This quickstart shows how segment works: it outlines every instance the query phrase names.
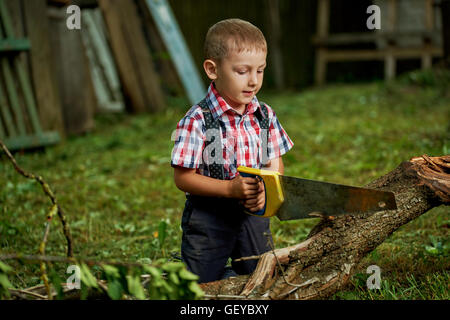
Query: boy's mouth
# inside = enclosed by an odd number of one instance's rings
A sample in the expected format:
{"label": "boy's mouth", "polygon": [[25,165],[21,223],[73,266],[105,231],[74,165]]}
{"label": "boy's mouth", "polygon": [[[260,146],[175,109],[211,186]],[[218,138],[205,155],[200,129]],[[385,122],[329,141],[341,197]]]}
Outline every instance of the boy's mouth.
{"label": "boy's mouth", "polygon": [[254,91],[243,91],[243,94],[247,96],[251,96],[252,95]]}

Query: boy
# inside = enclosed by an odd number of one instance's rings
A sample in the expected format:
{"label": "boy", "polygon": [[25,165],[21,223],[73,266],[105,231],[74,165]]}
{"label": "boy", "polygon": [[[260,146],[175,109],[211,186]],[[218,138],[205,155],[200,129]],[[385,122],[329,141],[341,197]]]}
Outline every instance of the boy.
{"label": "boy", "polygon": [[266,65],[267,46],[266,41],[261,31],[251,23],[238,19],[228,19],[219,22],[211,27],[206,35],[204,69],[211,82],[205,99],[193,106],[178,123],[171,163],[174,170],[174,178],[176,186],[186,193],[186,201],[182,219],[182,243],[181,248],[182,258],[189,270],[198,275],[200,283],[213,281],[238,274],[250,274],[255,268],[258,260],[249,260],[232,263],[232,269],[226,268],[228,258],[236,259],[242,257],[262,254],[271,249],[267,241],[272,241],[270,234],[269,219],[248,215],[244,210],[255,212],[265,207],[265,196],[263,183],[254,178],[242,177],[236,169],[240,165],[249,167],[276,170],[283,174],[284,170],[281,156],[292,148],[293,144],[270,107],[258,101],[256,94],[262,86],[264,69]]}

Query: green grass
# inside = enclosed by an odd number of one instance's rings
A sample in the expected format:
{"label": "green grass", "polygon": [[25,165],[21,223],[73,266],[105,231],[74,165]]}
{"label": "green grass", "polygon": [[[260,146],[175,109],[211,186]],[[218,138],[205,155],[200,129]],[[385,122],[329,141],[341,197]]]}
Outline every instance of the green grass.
{"label": "green grass", "polygon": [[[69,221],[75,246],[74,251],[76,256],[104,259],[151,262],[159,258],[168,258],[171,251],[179,251],[181,237],[180,220],[185,199],[183,193],[174,186],[170,157],[173,144],[170,138],[177,122],[189,108],[184,99],[171,99],[167,111],[154,115],[103,115],[97,117],[95,131],[83,136],[69,138],[64,143],[41,151],[15,154],[16,160],[24,170],[41,175],[51,186]],[[450,153],[450,103],[448,74],[416,73],[409,74],[389,85],[381,83],[333,85],[322,89],[308,89],[300,92],[264,93],[258,97],[274,108],[282,124],[296,145],[283,157],[286,175],[360,186],[392,170],[401,162],[423,154],[434,156]],[[449,299],[449,276],[448,233],[450,222],[450,209],[440,206],[402,227],[363,260],[346,288],[331,298],[336,299]],[[43,234],[46,213],[51,205],[38,184],[19,175],[2,154],[0,163],[0,253],[20,252],[31,254],[37,253]],[[283,247],[303,240],[318,220],[314,219],[281,223],[273,218],[272,230],[276,247]],[[16,265],[12,263],[15,267],[15,275],[10,280],[18,287],[28,287],[40,283],[38,265]],[[54,218],[46,252],[50,255],[65,255],[65,242],[59,221]],[[382,286],[380,290],[368,290],[365,285],[367,277],[366,268],[374,263],[381,268]],[[63,273],[67,266],[59,265],[59,271]],[[166,240],[160,241],[162,231]]]}

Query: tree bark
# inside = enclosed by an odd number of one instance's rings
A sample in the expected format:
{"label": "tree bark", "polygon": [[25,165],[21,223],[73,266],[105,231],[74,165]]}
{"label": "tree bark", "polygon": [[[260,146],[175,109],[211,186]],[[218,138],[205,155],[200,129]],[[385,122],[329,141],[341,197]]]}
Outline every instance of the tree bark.
{"label": "tree bark", "polygon": [[402,163],[394,170],[370,183],[365,187],[394,192],[398,210],[379,211],[373,214],[339,216],[332,219],[323,219],[313,228],[305,241],[290,247],[279,249],[265,253],[260,257],[256,270],[250,275],[245,275],[200,285],[210,298],[231,296],[244,299],[317,299],[329,297],[345,286],[361,260],[401,226],[418,217],[432,208],[443,204],[450,205],[450,155],[438,157],[429,157],[425,155]]}

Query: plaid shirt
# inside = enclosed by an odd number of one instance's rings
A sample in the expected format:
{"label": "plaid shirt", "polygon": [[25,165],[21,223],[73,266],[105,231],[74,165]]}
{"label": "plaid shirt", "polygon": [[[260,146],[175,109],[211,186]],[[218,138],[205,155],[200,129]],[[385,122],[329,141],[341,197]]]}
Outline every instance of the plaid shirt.
{"label": "plaid shirt", "polygon": [[[260,136],[261,129],[258,118],[255,114],[260,105],[256,96],[251,100],[242,116],[232,109],[216,90],[212,82],[208,89],[206,100],[214,120],[219,118],[224,165],[224,179],[232,179],[238,174],[237,167],[241,165],[247,167],[262,168],[262,140]],[[197,173],[209,176],[208,168],[202,156],[206,138],[206,130],[205,121],[201,107],[197,104],[191,107],[184,117],[178,122],[175,137],[175,144],[172,152],[171,165],[189,168],[195,168]],[[292,148],[293,143],[279,122],[274,111],[266,104],[270,123],[269,131],[267,155],[268,160],[280,157]]]}

